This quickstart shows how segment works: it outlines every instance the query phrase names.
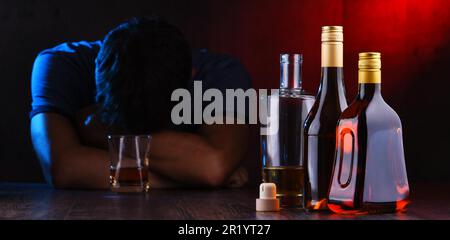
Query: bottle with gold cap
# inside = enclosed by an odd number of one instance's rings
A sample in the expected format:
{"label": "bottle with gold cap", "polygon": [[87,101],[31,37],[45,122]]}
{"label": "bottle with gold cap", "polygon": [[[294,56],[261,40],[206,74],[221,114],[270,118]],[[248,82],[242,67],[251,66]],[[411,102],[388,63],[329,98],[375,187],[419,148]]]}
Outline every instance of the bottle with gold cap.
{"label": "bottle with gold cap", "polygon": [[323,210],[327,209],[327,204],[326,200],[330,182],[335,151],[336,126],[338,119],[342,112],[347,106],[343,75],[343,26],[326,26],[322,27],[321,74],[321,80],[319,89],[314,103],[309,114],[304,123],[304,149],[303,154],[305,174],[304,205],[307,210]]}
{"label": "bottle with gold cap", "polygon": [[351,214],[357,214],[405,211],[409,201],[409,188],[404,157],[401,120],[396,113],[383,99],[381,92],[381,54],[376,52],[359,53],[359,88],[357,97],[342,114],[337,125],[336,152],[330,189],[328,199],[328,207],[336,213]]}

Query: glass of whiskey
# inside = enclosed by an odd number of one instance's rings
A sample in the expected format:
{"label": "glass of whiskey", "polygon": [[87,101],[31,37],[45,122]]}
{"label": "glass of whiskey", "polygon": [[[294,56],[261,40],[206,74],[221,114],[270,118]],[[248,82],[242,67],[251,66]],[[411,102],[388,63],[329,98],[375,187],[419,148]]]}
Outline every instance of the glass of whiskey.
{"label": "glass of whiskey", "polygon": [[108,142],[110,158],[110,187],[112,192],[147,192],[149,189],[149,151],[151,136],[149,135],[108,135]]}

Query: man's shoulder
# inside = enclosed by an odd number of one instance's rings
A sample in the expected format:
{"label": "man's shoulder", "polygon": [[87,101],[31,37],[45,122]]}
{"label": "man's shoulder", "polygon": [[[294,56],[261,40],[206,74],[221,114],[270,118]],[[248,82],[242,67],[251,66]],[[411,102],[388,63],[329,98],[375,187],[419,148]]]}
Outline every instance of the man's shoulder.
{"label": "man's shoulder", "polygon": [[85,41],[81,41],[77,42],[68,42],[62,43],[54,47],[50,48],[44,50],[39,53],[39,56],[51,54],[50,55],[62,56],[73,57],[77,57],[81,55],[83,56],[90,57],[95,57],[99,51],[101,46],[101,41],[91,41],[93,42]]}
{"label": "man's shoulder", "polygon": [[101,42],[91,42],[84,41],[80,42],[63,43],[51,48],[42,51],[37,57],[34,63],[31,82],[32,90],[32,110],[29,117],[32,117],[39,113],[48,112],[55,112],[63,115],[69,118],[73,118],[76,112],[83,107],[91,104],[94,98],[91,93],[94,92],[95,86],[94,75],[95,77],[95,59],[100,47]]}
{"label": "man's shoulder", "polygon": [[75,75],[82,75],[84,79],[91,81],[93,77],[95,68],[95,60],[100,49],[101,45],[100,41],[91,42],[85,41],[78,42],[69,42],[63,43],[51,48],[41,51],[36,58],[34,65],[33,71],[40,72],[50,72],[54,75],[61,75],[68,74],[69,71]]}

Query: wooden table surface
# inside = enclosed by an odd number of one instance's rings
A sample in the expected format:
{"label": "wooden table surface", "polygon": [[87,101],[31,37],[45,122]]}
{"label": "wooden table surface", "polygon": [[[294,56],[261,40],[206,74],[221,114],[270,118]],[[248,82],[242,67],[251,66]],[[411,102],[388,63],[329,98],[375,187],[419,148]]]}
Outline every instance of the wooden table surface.
{"label": "wooden table surface", "polygon": [[43,184],[26,184],[0,183],[0,219],[220,219],[263,219],[276,220],[281,219],[313,220],[317,219],[327,220],[350,219],[399,219],[403,220],[410,219],[450,219],[450,184],[438,184],[424,183],[412,186],[412,202],[407,213],[399,214],[366,215],[360,216],[344,216],[328,213],[307,213],[302,210],[283,210],[278,213],[265,213],[255,212],[255,199],[257,195],[257,189],[185,190],[152,190],[147,194],[118,194],[107,191],[89,191],[55,190]]}

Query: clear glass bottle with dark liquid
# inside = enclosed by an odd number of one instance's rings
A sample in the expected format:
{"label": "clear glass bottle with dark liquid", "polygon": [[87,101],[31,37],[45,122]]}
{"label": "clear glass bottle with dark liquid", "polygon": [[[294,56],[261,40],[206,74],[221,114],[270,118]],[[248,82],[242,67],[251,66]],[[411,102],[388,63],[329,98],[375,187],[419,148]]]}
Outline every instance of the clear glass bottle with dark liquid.
{"label": "clear glass bottle with dark liquid", "polygon": [[304,124],[304,134],[305,138],[304,145],[305,190],[304,191],[304,206],[309,210],[323,210],[327,209],[327,197],[334,158],[336,139],[336,125],[339,117],[342,112],[347,106],[343,76],[343,28],[340,26],[326,26],[322,28],[321,63],[322,67],[321,80],[318,92],[313,106]]}
{"label": "clear glass bottle with dark liquid", "polygon": [[303,187],[304,174],[302,154],[303,134],[303,123],[314,101],[314,97],[305,93],[301,87],[302,54],[281,54],[280,59],[280,88],[278,94],[273,94],[268,96],[268,124],[262,124],[262,127],[269,129],[266,134],[261,134],[261,152],[263,163],[263,181],[268,182],[275,183],[277,187],[277,196],[280,200],[281,207],[291,208],[302,207]]}
{"label": "clear glass bottle with dark liquid", "polygon": [[336,213],[353,214],[396,212],[405,211],[409,201],[409,188],[405,164],[402,137],[402,128],[400,119],[396,113],[383,99],[381,92],[381,66],[380,53],[368,52],[359,54],[359,89],[357,97],[341,115],[337,128],[337,140],[336,155],[328,199],[328,207]]}

